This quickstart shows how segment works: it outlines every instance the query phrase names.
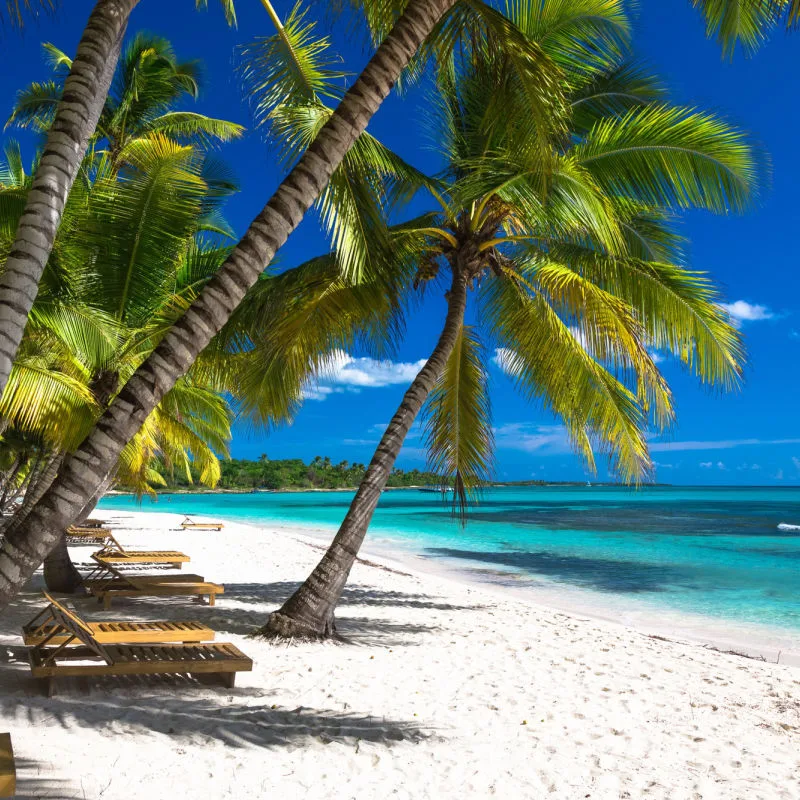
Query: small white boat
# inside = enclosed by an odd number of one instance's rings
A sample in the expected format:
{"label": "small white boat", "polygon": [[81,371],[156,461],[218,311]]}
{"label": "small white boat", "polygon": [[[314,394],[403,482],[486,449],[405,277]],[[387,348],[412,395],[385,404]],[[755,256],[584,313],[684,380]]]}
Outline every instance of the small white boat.
{"label": "small white boat", "polygon": [[442,486],[433,486],[429,487],[420,487],[418,490],[422,492],[442,494],[443,493],[452,493],[453,489],[450,487]]}
{"label": "small white boat", "polygon": [[779,523],[777,526],[778,530],[785,531],[800,531],[800,525],[796,525],[784,523]]}

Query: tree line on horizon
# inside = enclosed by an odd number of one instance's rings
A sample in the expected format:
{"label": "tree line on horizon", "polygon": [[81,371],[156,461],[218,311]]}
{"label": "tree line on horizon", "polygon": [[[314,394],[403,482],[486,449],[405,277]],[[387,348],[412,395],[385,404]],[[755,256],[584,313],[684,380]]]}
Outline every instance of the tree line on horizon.
{"label": "tree line on horizon", "polygon": [[[307,463],[300,458],[272,459],[262,456],[258,459],[227,459],[221,462],[221,473],[216,489],[249,491],[255,489],[275,490],[286,489],[349,489],[357,487],[364,477],[368,466],[361,463],[352,463],[344,460],[334,464],[328,456],[316,456]],[[395,467],[386,483],[388,487],[439,486],[443,483],[441,476],[433,472],[415,469],[405,470]],[[163,491],[178,489],[185,491],[203,491],[204,487],[192,469],[192,480],[182,473],[167,477]],[[132,488],[123,484],[117,487],[123,490]]]}
{"label": "tree line on horizon", "polygon": [[[494,466],[487,356],[490,342],[503,353],[503,367],[525,398],[557,416],[591,469],[602,451],[621,480],[639,484],[651,474],[648,434],[673,424],[674,400],[652,351],[673,357],[703,383],[731,390],[740,383],[744,355],[741,336],[719,304],[721,296],[708,275],[689,268],[688,248],[675,223],[686,209],[732,214],[751,207],[764,183],[765,160],[746,134],[716,114],[672,104],[665,86],[635,58],[625,0],[533,0],[502,5],[476,0],[352,0],[375,54],[348,90],[334,43],[301,0],[284,19],[264,0],[273,32],[243,48],[240,75],[251,99],[254,125],[262,128],[286,173],[283,182],[239,242],[224,220],[224,203],[237,184],[211,149],[241,135],[242,126],[183,110],[180,102],[199,93],[196,63],[179,61],[167,41],[139,33],[125,44],[129,16],[140,0],[97,0],[74,59],[50,44],[46,49],[55,77],[22,90],[9,123],[41,132],[44,143],[28,170],[19,148],[7,142],[0,178],[0,489],[5,503],[23,497],[22,509],[6,521],[0,551],[0,611],[46,558],[48,584],[67,590],[77,584],[63,538],[68,525],[88,514],[113,481],[148,491],[177,473],[213,486],[223,479],[233,413],[270,426],[290,421],[302,405],[305,389],[326,373],[337,353],[357,347],[379,354],[393,351],[403,339],[409,314],[424,292],[444,300],[440,338],[385,430],[340,529],[318,567],[261,630],[267,636],[324,636],[336,633],[334,612],[380,495],[396,476],[394,464],[412,424],[421,416],[431,475],[453,487],[456,508],[465,514],[473,492],[489,480]],[[427,81],[425,116],[436,131],[441,170],[426,175],[364,131],[394,84]],[[737,42],[752,50],[780,20],[797,21],[797,2],[747,3],[694,1],[729,55]],[[330,252],[296,266],[274,265],[275,253],[311,208],[330,239]],[[38,3],[14,0],[5,11],[18,21]],[[235,22],[234,0],[221,0],[228,22]]]}

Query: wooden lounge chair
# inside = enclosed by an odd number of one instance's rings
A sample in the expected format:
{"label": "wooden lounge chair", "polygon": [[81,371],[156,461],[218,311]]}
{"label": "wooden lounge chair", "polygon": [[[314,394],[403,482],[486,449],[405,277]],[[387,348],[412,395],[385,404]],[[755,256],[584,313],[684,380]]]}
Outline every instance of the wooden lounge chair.
{"label": "wooden lounge chair", "polygon": [[126,551],[110,532],[103,548],[91,555],[93,559],[99,563],[117,566],[131,564],[167,564],[177,569],[181,568],[182,564],[190,562],[190,557],[182,552],[165,550],[157,551]]}
{"label": "wooden lounge chair", "polygon": [[14,797],[16,794],[16,770],[10,733],[0,733],[0,797]]}
{"label": "wooden lounge chair", "polygon": [[205,523],[195,523],[187,516],[181,524],[181,527],[185,530],[214,530],[219,531],[224,528],[224,524],[215,522]]}
{"label": "wooden lounge chair", "polygon": [[105,544],[111,534],[111,530],[101,527],[93,528],[89,528],[78,526],[70,526],[66,532],[67,542],[71,544]]}
{"label": "wooden lounge chair", "polygon": [[[70,638],[56,647],[50,647],[46,641],[27,650],[33,677],[44,680],[47,696],[53,695],[57,676],[77,676],[81,677],[104,676],[172,674],[214,674],[220,676],[226,686],[233,687],[236,671],[252,671],[252,660],[231,643],[158,644],[101,644],[90,627],[81,618],[65,609],[52,606],[53,617]],[[69,647],[75,639],[81,644]]]}
{"label": "wooden lounge chair", "polygon": [[[216,631],[196,621],[103,621],[86,623],[97,641],[103,644],[128,643],[201,642],[214,641]],[[53,611],[77,616],[74,610],[56,600],[45,592],[44,596],[48,603],[47,607],[22,628],[24,644],[28,646],[40,645],[46,641],[50,645],[61,645],[74,637],[61,626]]]}
{"label": "wooden lounge chair", "polygon": [[96,570],[91,576],[84,579],[83,584],[87,590],[101,602],[105,609],[110,609],[113,597],[182,596],[186,595],[202,597],[207,595],[209,605],[215,605],[215,595],[224,593],[224,586],[206,581],[202,576],[189,574],[185,575],[157,575],[122,573],[113,565],[98,565],[99,575]]}

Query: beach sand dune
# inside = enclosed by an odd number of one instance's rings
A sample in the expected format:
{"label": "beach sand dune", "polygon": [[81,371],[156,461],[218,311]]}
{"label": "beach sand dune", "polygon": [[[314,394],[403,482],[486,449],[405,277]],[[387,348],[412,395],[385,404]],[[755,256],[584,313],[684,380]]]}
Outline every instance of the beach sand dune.
{"label": "beach sand dune", "polygon": [[[215,628],[255,660],[254,672],[239,674],[235,690],[183,680],[95,680],[88,686],[65,682],[56,697],[44,698],[31,681],[18,630],[41,606],[35,586],[23,594],[0,620],[0,730],[11,730],[19,765],[19,797],[131,800],[198,796],[221,798],[489,798],[800,798],[800,669],[710,651],[694,644],[662,640],[624,627],[543,608],[482,588],[404,569],[389,562],[356,565],[338,619],[346,644],[273,645],[245,638],[315,564],[320,551],[301,535],[227,523],[224,532],[175,531],[178,515],[109,512],[117,536],[126,547],[174,547],[192,555],[191,571],[227,585],[215,608],[182,599],[123,602],[105,614],[91,599],[76,599],[75,606],[88,617],[197,619]],[[74,548],[75,559],[87,560],[90,548]]]}

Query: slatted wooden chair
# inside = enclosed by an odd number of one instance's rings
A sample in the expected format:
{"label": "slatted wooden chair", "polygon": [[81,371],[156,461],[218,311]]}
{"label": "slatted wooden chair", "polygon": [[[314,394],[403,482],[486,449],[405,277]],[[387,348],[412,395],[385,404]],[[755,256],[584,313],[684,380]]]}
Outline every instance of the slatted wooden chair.
{"label": "slatted wooden chair", "polygon": [[113,534],[109,533],[103,548],[91,555],[97,563],[115,566],[151,564],[166,564],[180,570],[183,563],[187,563],[191,560],[189,556],[179,551],[161,550],[157,551],[127,550],[117,541]]}
{"label": "slatted wooden chair", "polygon": [[83,586],[102,603],[105,609],[110,609],[114,597],[183,596],[197,596],[199,600],[208,595],[208,605],[215,605],[215,595],[224,593],[224,585],[205,581],[202,576],[189,574],[183,575],[166,575],[122,573],[114,566],[106,564],[98,564],[98,568],[88,577],[84,579]]}
{"label": "slatted wooden chair", "polygon": [[237,671],[252,671],[252,660],[231,643],[153,644],[101,644],[91,628],[76,614],[51,604],[53,618],[69,637],[56,647],[50,646],[48,640],[29,648],[28,652],[32,675],[44,682],[46,693],[50,696],[55,692],[55,680],[61,676],[93,677],[102,676],[188,674],[192,675],[207,674],[218,675],[226,686],[233,688]]}
{"label": "slatted wooden chair", "polygon": [[12,797],[16,796],[16,769],[10,733],[0,733],[0,797]]}
{"label": "slatted wooden chair", "polygon": [[[97,641],[103,644],[128,643],[199,642],[214,641],[216,631],[196,621],[102,621],[86,623]],[[71,613],[76,616],[76,612],[68,606],[59,602],[45,592],[44,596],[48,603],[47,607],[23,627],[24,645],[33,646],[46,643],[53,646],[61,644],[72,638],[70,633],[62,627],[53,612],[54,609],[62,614]]]}
{"label": "slatted wooden chair", "polygon": [[224,524],[215,522],[199,523],[193,522],[190,517],[187,516],[181,524],[181,527],[185,530],[214,530],[219,531],[224,528]]}
{"label": "slatted wooden chair", "polygon": [[97,544],[104,545],[111,534],[111,530],[101,527],[93,528],[89,528],[78,526],[70,526],[66,532],[66,536],[68,544]]}

